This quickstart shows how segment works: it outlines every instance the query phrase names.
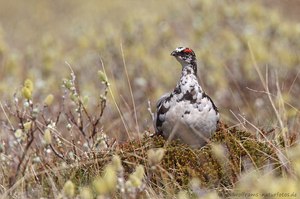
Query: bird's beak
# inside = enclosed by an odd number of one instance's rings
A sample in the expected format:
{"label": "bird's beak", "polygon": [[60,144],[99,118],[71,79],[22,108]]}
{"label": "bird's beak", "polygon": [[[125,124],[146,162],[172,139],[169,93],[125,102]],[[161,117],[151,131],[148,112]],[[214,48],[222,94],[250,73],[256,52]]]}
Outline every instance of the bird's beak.
{"label": "bird's beak", "polygon": [[177,53],[178,52],[174,51],[169,55],[174,56],[178,55],[177,54]]}

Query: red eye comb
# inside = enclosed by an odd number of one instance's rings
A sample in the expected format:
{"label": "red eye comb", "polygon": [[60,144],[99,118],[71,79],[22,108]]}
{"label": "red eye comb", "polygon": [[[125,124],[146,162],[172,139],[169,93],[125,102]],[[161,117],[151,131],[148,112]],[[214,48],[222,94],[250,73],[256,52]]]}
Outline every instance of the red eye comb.
{"label": "red eye comb", "polygon": [[187,48],[183,50],[183,52],[188,53],[194,52],[191,50],[193,49]]}

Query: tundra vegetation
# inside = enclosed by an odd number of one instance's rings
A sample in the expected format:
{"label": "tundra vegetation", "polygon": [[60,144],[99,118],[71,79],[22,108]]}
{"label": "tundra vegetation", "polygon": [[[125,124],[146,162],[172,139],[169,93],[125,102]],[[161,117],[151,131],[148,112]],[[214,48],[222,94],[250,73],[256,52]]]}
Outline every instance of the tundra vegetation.
{"label": "tundra vegetation", "polygon": [[[290,198],[299,198],[300,176],[299,115],[300,71],[300,24],[262,5],[256,1],[194,0],[173,2],[169,1],[125,1],[42,1],[33,0],[29,1],[1,1],[0,12],[0,122],[0,193],[2,198],[178,198],[243,198],[247,197]],[[179,45],[192,47],[197,53],[200,82],[204,89],[214,100],[220,111],[222,124],[207,145],[199,149],[192,149],[176,141],[166,141],[159,137],[149,137],[153,132],[151,113],[154,109],[156,100],[163,93],[173,88],[180,73],[180,69],[176,61],[169,56],[170,51]]]}

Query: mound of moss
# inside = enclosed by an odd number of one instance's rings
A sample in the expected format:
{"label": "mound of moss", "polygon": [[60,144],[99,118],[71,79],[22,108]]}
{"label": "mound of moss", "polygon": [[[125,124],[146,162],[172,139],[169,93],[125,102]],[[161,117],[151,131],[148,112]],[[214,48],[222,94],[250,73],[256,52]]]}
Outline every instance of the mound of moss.
{"label": "mound of moss", "polygon": [[[263,169],[265,165],[270,165],[271,161],[275,166],[278,161],[275,152],[269,144],[259,141],[249,132],[240,130],[236,128],[229,129],[227,126],[221,126],[211,139],[210,143],[200,149],[192,149],[185,145],[177,141],[166,142],[161,136],[153,137],[147,137],[142,140],[134,140],[120,146],[118,153],[122,159],[123,165],[127,173],[131,173],[134,169],[135,165],[140,164],[147,166],[146,155],[146,151],[152,148],[165,148],[165,154],[161,162],[160,167],[148,168],[148,177],[153,183],[154,189],[156,185],[160,188],[161,182],[170,182],[175,187],[180,188],[187,187],[191,179],[195,177],[200,180],[200,187],[203,189],[209,189],[213,188],[221,191],[232,188],[237,181],[242,171],[246,169]],[[218,156],[213,148],[216,144],[221,145],[224,154],[224,158]]]}
{"label": "mound of moss", "polygon": [[[111,162],[112,156],[117,155],[120,157],[124,172],[124,180],[128,179],[129,175],[133,173],[138,165],[143,165],[145,169],[145,184],[154,190],[165,195],[170,194],[170,190],[175,195],[179,190],[191,188],[191,179],[197,179],[199,189],[204,190],[216,189],[222,197],[227,196],[229,190],[234,188],[243,171],[251,169],[262,170],[266,167],[273,165],[273,170],[278,167],[279,161],[274,149],[269,143],[260,141],[252,133],[235,128],[229,128],[225,125],[221,125],[219,129],[213,136],[207,145],[199,149],[193,149],[175,140],[166,142],[161,136],[148,137],[141,139],[137,139],[126,142],[96,153],[95,151],[87,160],[83,160],[66,165],[68,169],[60,168],[48,171],[47,175],[43,174],[36,177],[40,182],[43,194],[47,195],[52,193],[53,182],[59,187],[62,187],[66,180],[71,180],[78,187],[90,186],[96,176],[102,175],[104,168]],[[164,155],[159,164],[154,166],[149,164],[148,150],[159,148],[164,148]],[[119,193],[115,193],[114,196],[118,197]],[[51,175],[52,182],[48,180]],[[217,145],[219,150],[215,150]]]}

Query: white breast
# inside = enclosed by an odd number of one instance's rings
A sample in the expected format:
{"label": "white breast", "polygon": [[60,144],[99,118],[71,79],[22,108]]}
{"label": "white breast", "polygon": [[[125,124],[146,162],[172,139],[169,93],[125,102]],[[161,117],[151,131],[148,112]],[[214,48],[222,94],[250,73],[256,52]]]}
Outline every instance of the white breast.
{"label": "white breast", "polygon": [[206,142],[216,130],[217,122],[219,118],[219,114],[213,109],[211,102],[206,99],[208,98],[202,98],[201,102],[197,108],[189,101],[181,101],[173,104],[165,115],[164,122],[162,126],[163,133],[164,137],[171,139],[173,138],[182,140],[185,143],[193,147],[203,146]]}

